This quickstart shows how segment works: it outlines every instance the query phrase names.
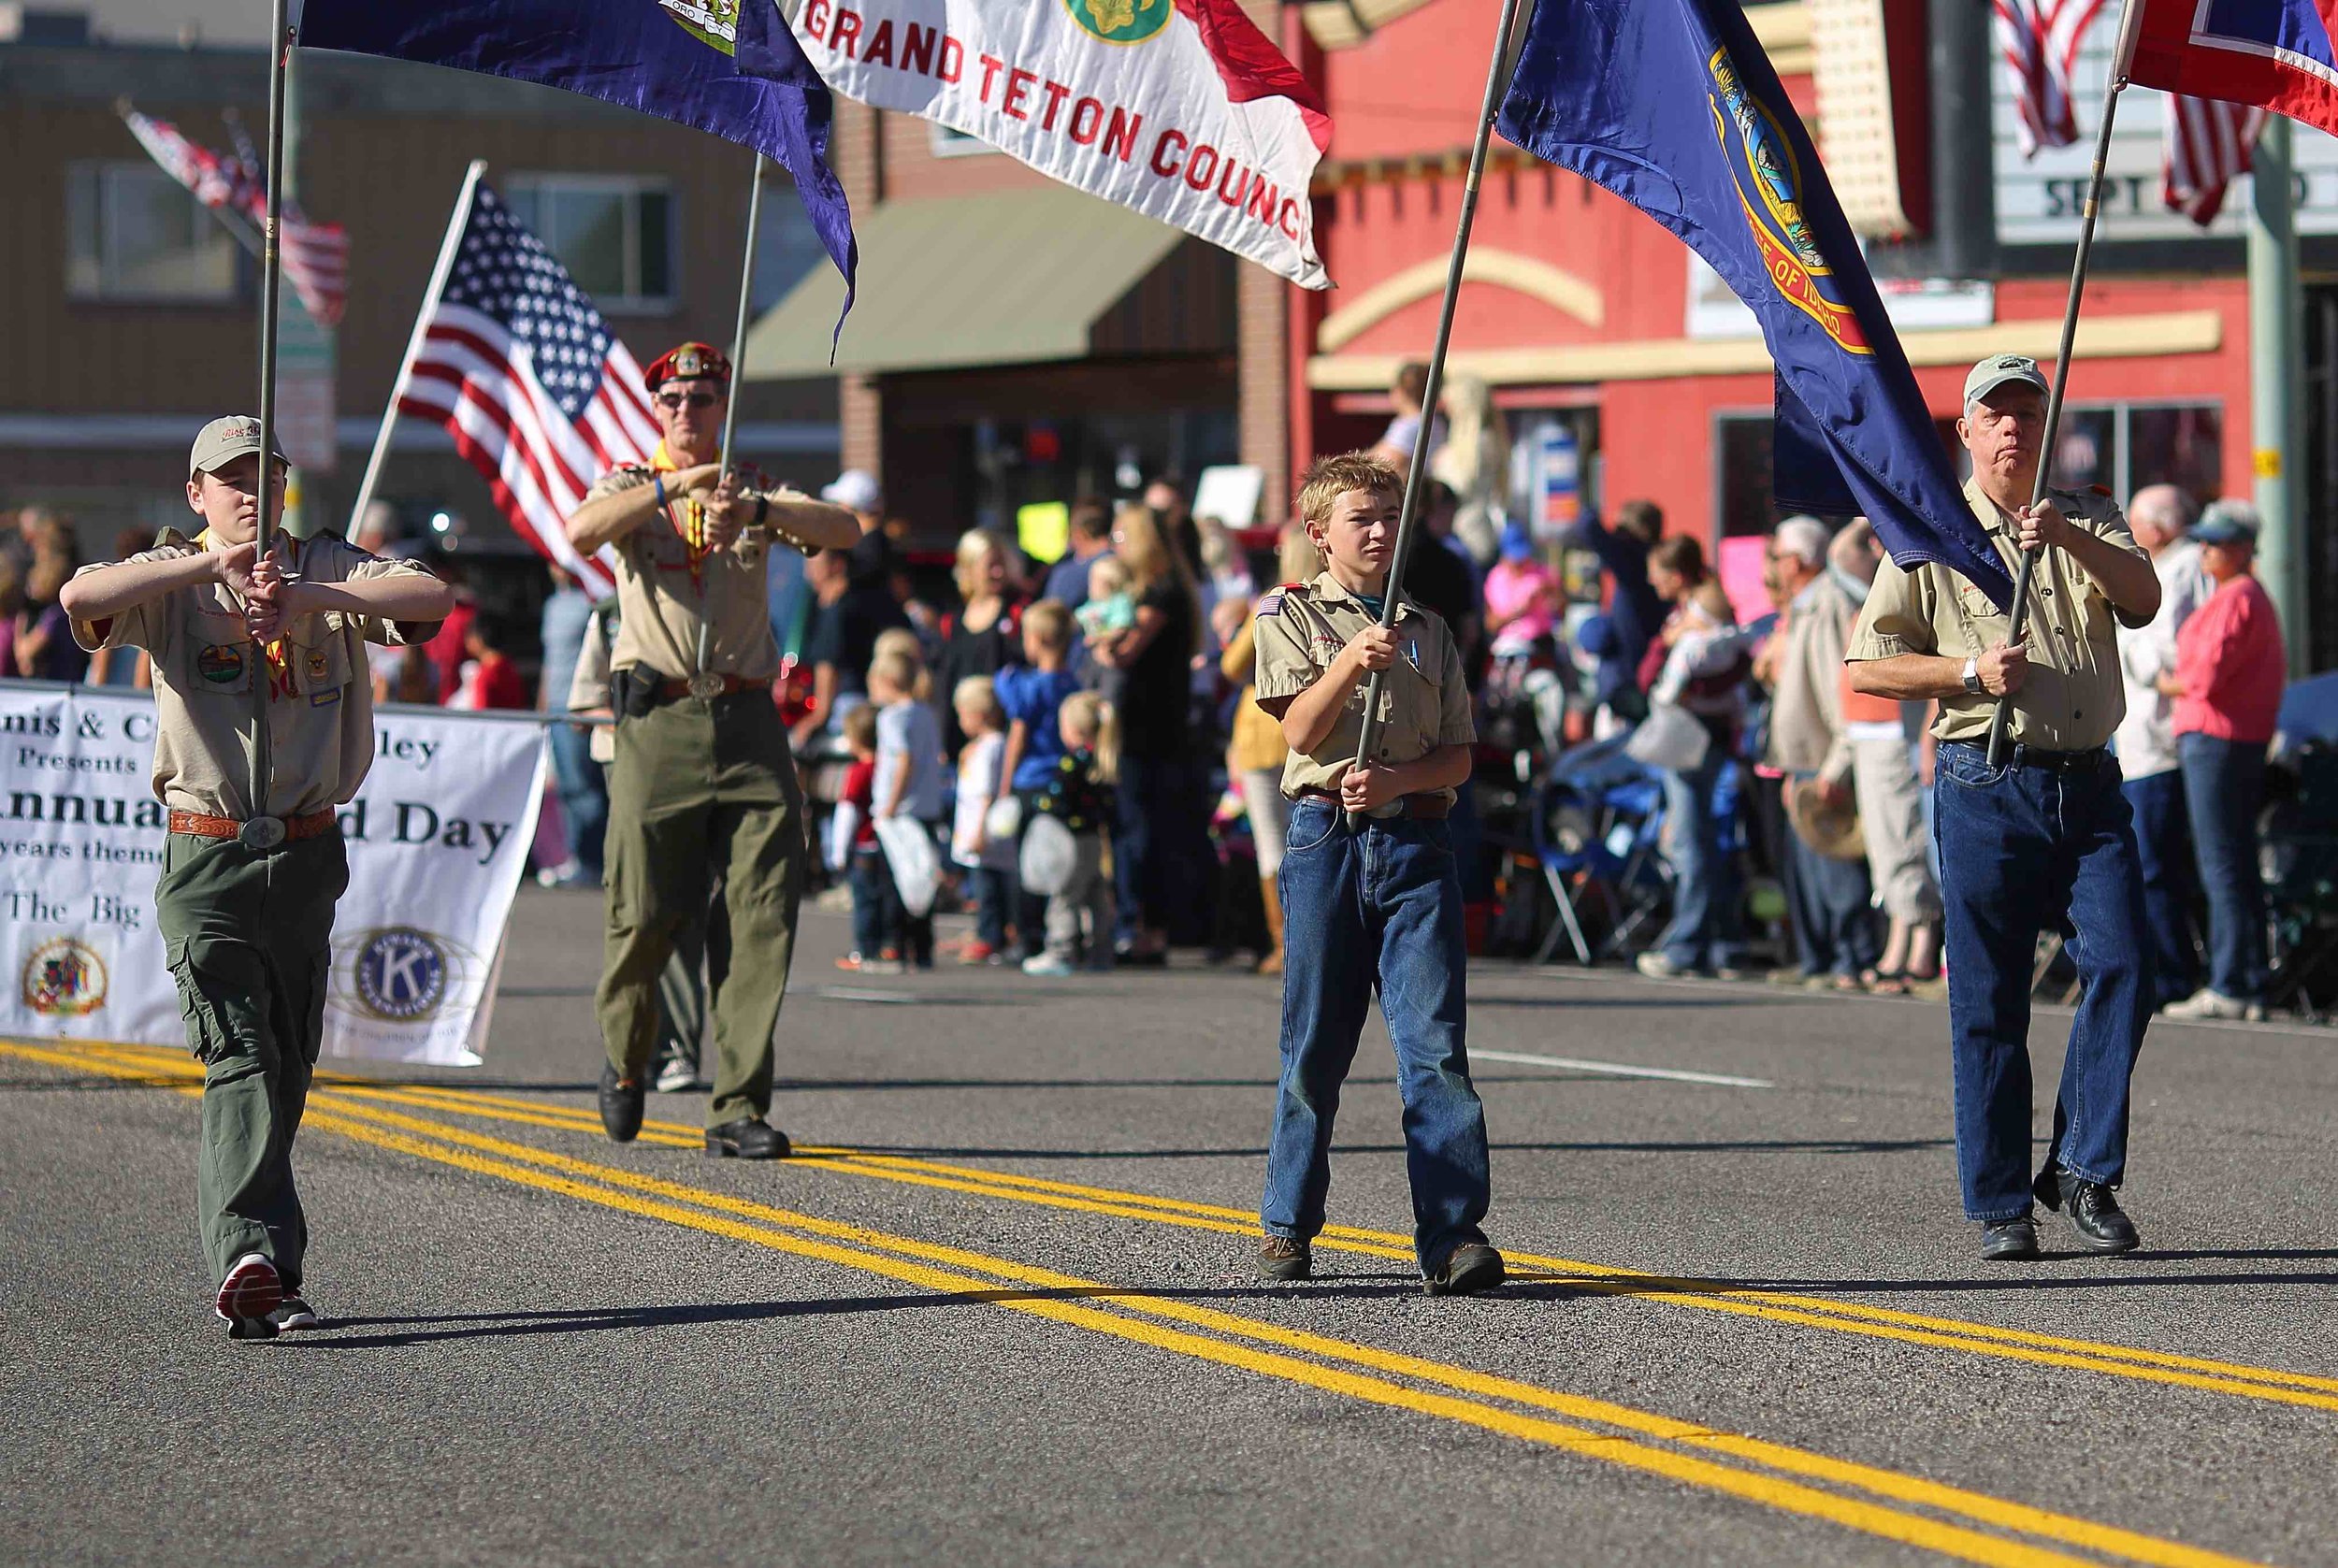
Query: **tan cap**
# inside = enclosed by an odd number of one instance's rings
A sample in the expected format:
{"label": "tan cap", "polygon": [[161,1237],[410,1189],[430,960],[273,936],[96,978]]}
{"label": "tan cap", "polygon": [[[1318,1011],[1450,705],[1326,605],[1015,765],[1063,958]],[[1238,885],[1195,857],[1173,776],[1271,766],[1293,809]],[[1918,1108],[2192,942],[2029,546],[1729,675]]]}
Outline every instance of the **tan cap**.
{"label": "tan cap", "polygon": [[[262,425],[256,415],[232,415],[217,418],[203,427],[194,441],[189,457],[189,474],[212,471],[238,457],[262,451]],[[275,461],[290,466],[280,444],[270,441]]]}
{"label": "tan cap", "polygon": [[2024,355],[2004,354],[1986,357],[1973,367],[1965,382],[1963,402],[1967,406],[1983,399],[1991,392],[2006,384],[2018,383],[2031,386],[2041,393],[2050,395],[2049,385],[2035,359]]}

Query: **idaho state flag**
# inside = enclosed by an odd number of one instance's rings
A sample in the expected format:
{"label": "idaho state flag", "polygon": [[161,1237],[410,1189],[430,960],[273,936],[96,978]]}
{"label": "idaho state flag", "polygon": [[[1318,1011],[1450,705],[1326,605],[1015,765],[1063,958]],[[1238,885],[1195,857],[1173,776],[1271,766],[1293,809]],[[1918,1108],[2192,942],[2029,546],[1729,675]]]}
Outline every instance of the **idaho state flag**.
{"label": "idaho state flag", "polygon": [[1511,141],[1591,180],[1670,228],[1704,258],[1756,314],[1777,369],[1773,491],[1781,510],[1865,515],[1899,565],[1937,562],[1957,571],[2003,609],[2011,606],[2013,584],[1966,502],[1861,255],[1807,134],[1735,0],[1537,0],[1498,125]]}
{"label": "idaho state flag", "polygon": [[847,282],[847,309],[857,257],[845,194],[825,160],[833,102],[772,0],[484,0],[455,6],[441,0],[305,0],[296,37],[303,46],[391,57],[523,79],[564,89],[703,130],[763,152],[787,167],[824,247]]}
{"label": "idaho state flag", "polygon": [[2127,0],[2141,10],[2129,79],[2180,94],[2260,106],[2338,135],[2338,0]]}

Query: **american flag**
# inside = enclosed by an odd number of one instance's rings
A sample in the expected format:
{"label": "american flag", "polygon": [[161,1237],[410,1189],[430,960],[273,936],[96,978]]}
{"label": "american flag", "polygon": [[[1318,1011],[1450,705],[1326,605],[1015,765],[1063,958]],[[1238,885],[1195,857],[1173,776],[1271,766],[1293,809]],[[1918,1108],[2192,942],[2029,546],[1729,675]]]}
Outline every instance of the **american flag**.
{"label": "american flag", "polygon": [[453,434],[458,450],[487,481],[511,525],[541,553],[572,573],[596,599],[614,589],[613,557],[581,558],[568,541],[564,524],[597,478],[618,465],[645,463],[660,439],[638,363],[550,252],[513,219],[505,204],[484,183],[478,185],[443,287],[426,319],[415,355],[395,393],[398,412],[440,422]]}
{"label": "american flag", "polygon": [[2079,137],[2071,98],[2072,70],[2082,38],[2105,0],[1993,0],[1998,41],[2016,95],[2018,143],[2026,159],[2042,148],[2072,144]]}
{"label": "american flag", "polygon": [[[265,183],[257,160],[247,155],[222,155],[188,139],[173,123],[123,108],[123,121],[155,162],[187,189],[209,209],[235,213],[261,236],[265,233],[267,202]],[[280,258],[283,273],[311,318],[325,326],[338,325],[343,315],[347,290],[347,242],[342,225],[311,223],[296,204],[287,204],[281,214]]]}
{"label": "american flag", "polygon": [[2232,102],[2172,94],[2167,99],[2163,143],[2163,204],[2205,229],[2217,217],[2230,180],[2250,170],[2252,151],[2268,114],[2264,109]]}

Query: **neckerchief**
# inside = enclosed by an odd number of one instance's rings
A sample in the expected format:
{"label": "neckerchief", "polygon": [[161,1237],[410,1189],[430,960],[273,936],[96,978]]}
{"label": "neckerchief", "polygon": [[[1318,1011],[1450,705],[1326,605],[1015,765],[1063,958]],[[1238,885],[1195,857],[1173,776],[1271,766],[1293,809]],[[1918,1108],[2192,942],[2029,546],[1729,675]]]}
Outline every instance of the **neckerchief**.
{"label": "neckerchief", "polygon": [[[668,522],[684,542],[694,587],[700,587],[702,565],[709,553],[705,507],[696,495],[670,495],[664,511]],[[661,439],[652,454],[651,467],[656,473],[675,473],[680,469]]]}

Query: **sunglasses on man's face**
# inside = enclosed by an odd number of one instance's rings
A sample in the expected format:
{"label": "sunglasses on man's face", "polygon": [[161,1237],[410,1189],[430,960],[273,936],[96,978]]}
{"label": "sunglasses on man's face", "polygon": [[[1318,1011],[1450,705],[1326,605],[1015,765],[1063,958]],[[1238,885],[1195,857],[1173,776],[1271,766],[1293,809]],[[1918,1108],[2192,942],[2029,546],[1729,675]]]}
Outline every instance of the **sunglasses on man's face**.
{"label": "sunglasses on man's face", "polygon": [[678,410],[686,405],[694,409],[703,409],[711,407],[718,401],[717,396],[709,392],[699,391],[687,393],[666,392],[657,394],[656,399],[660,405],[669,410]]}

